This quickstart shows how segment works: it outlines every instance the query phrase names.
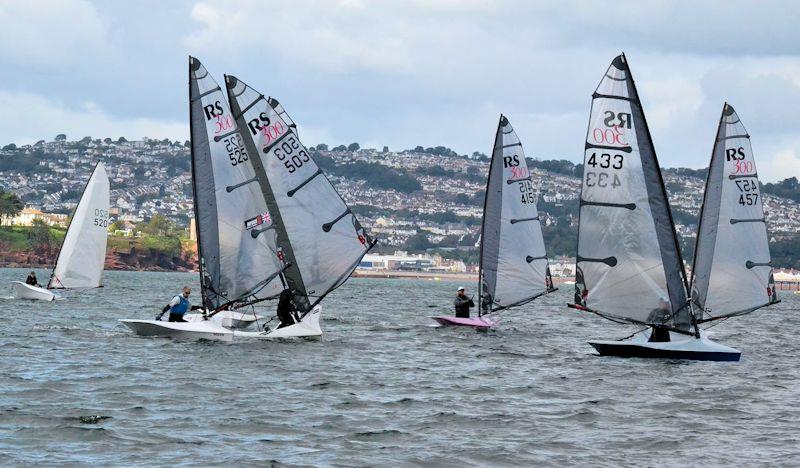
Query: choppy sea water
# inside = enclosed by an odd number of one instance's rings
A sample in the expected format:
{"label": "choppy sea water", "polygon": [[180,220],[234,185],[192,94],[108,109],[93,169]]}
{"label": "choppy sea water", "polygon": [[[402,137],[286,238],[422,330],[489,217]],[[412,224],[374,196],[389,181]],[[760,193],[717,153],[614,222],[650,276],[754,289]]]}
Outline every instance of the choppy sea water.
{"label": "choppy sea water", "polygon": [[[432,327],[427,315],[449,311],[456,284],[442,281],[352,279],[324,300],[322,341],[240,341],[229,344],[136,337],[116,321],[121,318],[150,318],[185,282],[197,288],[197,274],[106,272],[106,288],[82,292],[53,303],[1,299],[4,315],[0,336],[0,465],[59,463],[131,465],[191,464],[416,465],[570,465],[617,466],[800,465],[800,296],[782,292],[783,304],[712,327],[714,339],[743,351],[741,363],[707,363],[596,357],[586,339],[623,337],[635,330],[565,308],[572,286],[504,314],[502,324],[490,332]],[[25,278],[26,270],[0,269],[0,296],[11,297],[10,280]]]}

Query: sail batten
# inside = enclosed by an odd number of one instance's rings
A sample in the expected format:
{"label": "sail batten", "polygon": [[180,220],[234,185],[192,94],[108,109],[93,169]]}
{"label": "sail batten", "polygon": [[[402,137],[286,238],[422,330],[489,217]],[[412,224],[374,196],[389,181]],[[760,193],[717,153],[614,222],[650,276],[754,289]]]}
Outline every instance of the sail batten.
{"label": "sail batten", "polygon": [[723,108],[712,153],[700,217],[692,274],[692,299],[702,314],[697,320],[701,322],[749,313],[778,301],[774,283],[766,224],[759,182],[749,136],[741,141],[747,132],[734,108],[726,103]]}
{"label": "sail batten", "polygon": [[272,214],[278,252],[286,267],[283,276],[292,292],[295,304],[302,313],[307,313],[326,295],[345,281],[374,243],[360,223],[301,142],[294,123],[277,100],[262,94],[235,77],[226,75],[228,96],[239,127],[243,129],[245,146],[253,156],[248,162],[256,176],[259,188]]}
{"label": "sail batten", "polygon": [[540,222],[539,214],[536,205],[536,197],[526,159],[521,143],[505,115],[500,117],[488,176],[481,235],[480,272],[481,279],[480,283],[479,302],[483,312],[494,312],[529,302],[552,290],[552,283],[549,279],[548,266]]}
{"label": "sail batten", "polygon": [[692,326],[688,308],[686,276],[663,181],[650,134],[635,85],[623,54],[613,60],[594,93],[590,118],[585,141],[584,170],[580,201],[575,303],[600,315],[635,323],[644,323],[673,326],[684,331]]}
{"label": "sail batten", "polygon": [[279,276],[283,268],[277,258],[274,236],[252,234],[270,225],[272,218],[260,190],[252,183],[256,178],[255,173],[245,162],[251,156],[244,147],[242,138],[224,94],[219,95],[221,88],[198,59],[190,57],[189,76],[192,170],[203,305],[206,309],[217,310],[227,307],[233,303],[254,301],[277,296],[283,288]]}

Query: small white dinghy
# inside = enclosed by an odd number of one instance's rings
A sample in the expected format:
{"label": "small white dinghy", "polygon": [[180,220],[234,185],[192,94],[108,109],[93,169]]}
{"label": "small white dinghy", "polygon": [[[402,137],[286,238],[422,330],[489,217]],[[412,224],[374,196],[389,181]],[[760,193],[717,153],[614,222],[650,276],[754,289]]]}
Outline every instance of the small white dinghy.
{"label": "small white dinghy", "polygon": [[700,330],[700,337],[669,331],[670,341],[666,342],[649,342],[653,329],[651,328],[628,338],[620,340],[594,340],[589,342],[598,352],[601,356],[605,356],[672,359],[697,360],[702,361],[739,361],[741,353],[739,350],[711,341],[704,330]]}
{"label": "small white dinghy", "polygon": [[20,299],[51,301],[61,297],[47,289],[35,286],[29,285],[23,282],[17,281],[12,281],[12,285],[14,293],[14,297]]}
{"label": "small white dinghy", "polygon": [[231,330],[222,326],[219,321],[202,319],[189,322],[171,322],[152,320],[146,320],[124,319],[119,321],[140,336],[163,337],[188,340],[204,340],[230,342],[236,339],[268,339],[291,338],[321,338],[322,332],[320,325],[321,308],[319,305],[303,317],[299,323],[281,328],[272,328],[267,330],[250,332]]}
{"label": "small white dinghy", "polygon": [[110,182],[103,163],[98,161],[85,187],[63,240],[57,259],[46,288],[32,286],[23,282],[13,281],[12,285],[15,298],[22,299],[51,301],[62,298],[49,290],[56,289],[92,288],[101,287],[105,260],[108,231],[110,198]]}

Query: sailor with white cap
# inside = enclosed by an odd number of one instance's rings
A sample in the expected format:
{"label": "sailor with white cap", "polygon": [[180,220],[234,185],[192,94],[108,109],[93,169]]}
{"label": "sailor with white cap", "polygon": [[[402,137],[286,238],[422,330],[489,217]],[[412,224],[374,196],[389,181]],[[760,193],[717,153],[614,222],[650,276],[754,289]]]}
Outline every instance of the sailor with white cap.
{"label": "sailor with white cap", "polygon": [[470,308],[475,306],[475,305],[472,299],[466,296],[465,292],[465,288],[463,286],[458,288],[456,297],[454,301],[455,311],[455,316],[459,318],[470,318]]}

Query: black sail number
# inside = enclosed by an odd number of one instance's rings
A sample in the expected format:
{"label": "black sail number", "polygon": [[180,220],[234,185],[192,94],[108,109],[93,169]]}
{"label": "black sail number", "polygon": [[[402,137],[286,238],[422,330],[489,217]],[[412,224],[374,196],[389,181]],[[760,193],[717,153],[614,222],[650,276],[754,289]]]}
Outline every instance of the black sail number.
{"label": "black sail number", "polygon": [[[586,162],[585,168],[584,183],[586,187],[594,187],[615,189],[622,185],[621,180],[616,171],[622,170],[624,161],[624,154],[601,153],[593,152]],[[607,172],[603,170],[609,170],[612,172]]]}
{"label": "black sail number", "polygon": [[603,169],[609,169],[609,168],[617,170],[622,169],[623,165],[624,157],[622,154],[614,154],[604,153],[598,154],[593,152],[586,164],[586,165],[594,168],[599,167]]}
{"label": "black sail number", "polygon": [[238,133],[228,138],[223,140],[227,152],[228,152],[230,161],[232,166],[236,166],[241,163],[248,160],[248,155],[241,142],[241,137]]}
{"label": "black sail number", "polygon": [[604,172],[586,171],[585,176],[584,183],[586,187],[610,188],[614,189],[622,185],[619,177],[616,173],[612,174]]}
{"label": "black sail number", "polygon": [[286,138],[284,142],[283,142],[274,149],[274,154],[285,166],[289,173],[293,173],[310,160],[310,158],[306,150],[299,143],[294,135],[293,135]]}

